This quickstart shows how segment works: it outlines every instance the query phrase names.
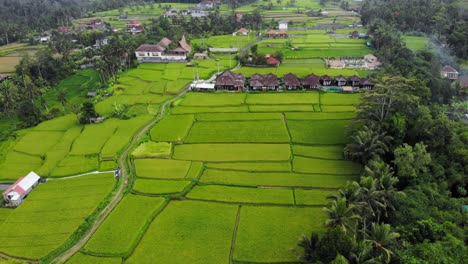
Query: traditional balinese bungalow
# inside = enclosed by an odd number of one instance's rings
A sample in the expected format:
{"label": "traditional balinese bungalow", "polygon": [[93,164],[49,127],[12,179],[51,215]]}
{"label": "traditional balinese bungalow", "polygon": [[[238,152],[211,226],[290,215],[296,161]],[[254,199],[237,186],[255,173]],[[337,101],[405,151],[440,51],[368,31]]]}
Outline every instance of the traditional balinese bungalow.
{"label": "traditional balinese bungalow", "polygon": [[280,29],[278,32],[278,37],[283,38],[287,38],[288,36],[287,31],[283,29]]}
{"label": "traditional balinese bungalow", "polygon": [[320,77],[316,75],[312,74],[308,75],[301,81],[302,86],[306,89],[318,89],[320,85]]}
{"label": "traditional balinese bungalow", "polygon": [[271,29],[266,32],[267,37],[271,38],[275,38],[277,34],[277,32],[275,30]]}
{"label": "traditional balinese bungalow", "polygon": [[22,177],[19,179],[6,190],[3,193],[3,198],[7,205],[14,207],[18,206],[22,203],[25,198],[32,190],[35,187],[39,184],[41,177],[36,174],[36,173],[32,171],[24,177]]}
{"label": "traditional balinese bungalow", "polygon": [[245,76],[242,74],[237,74],[230,71],[224,71],[216,77],[215,84],[215,89],[218,90],[240,91],[242,91],[244,87],[245,83]]}
{"label": "traditional balinese bungalow", "polygon": [[357,31],[353,31],[353,32],[349,34],[349,37],[354,39],[358,39],[359,37],[359,32]]}
{"label": "traditional balinese bungalow", "polygon": [[249,30],[245,28],[243,28],[239,29],[236,33],[238,35],[248,35],[250,31]]}
{"label": "traditional balinese bungalow", "polygon": [[339,86],[345,86],[347,82],[347,79],[341,75],[336,77],[335,78],[336,84]]}
{"label": "traditional balinese bungalow", "polygon": [[368,80],[362,80],[362,88],[367,90],[371,90],[374,86],[374,83]]}
{"label": "traditional balinese bungalow", "polygon": [[459,76],[459,72],[452,67],[447,65],[443,67],[441,71],[441,76],[450,80],[457,80]]}
{"label": "traditional balinese bungalow", "polygon": [[279,81],[276,75],[270,73],[270,74],[265,75],[257,74],[252,75],[249,84],[250,89],[253,90],[264,90],[262,91],[271,90],[277,90],[279,86]]}
{"label": "traditional balinese bungalow", "polygon": [[323,86],[328,86],[332,85],[333,78],[328,76],[329,75],[325,75],[320,77],[320,81]]}
{"label": "traditional balinese bungalow", "polygon": [[268,57],[266,61],[267,63],[267,65],[277,67],[279,66],[281,62],[279,60],[272,56]]}
{"label": "traditional balinese bungalow", "polygon": [[301,84],[300,80],[298,78],[295,74],[289,73],[283,76],[283,81],[286,87],[286,89],[291,90],[296,90],[300,88]]}
{"label": "traditional balinese bungalow", "polygon": [[138,34],[143,32],[144,30],[144,26],[140,21],[136,20],[129,20],[126,24],[127,30],[129,33],[134,34]]}
{"label": "traditional balinese bungalow", "polygon": [[173,42],[167,38],[163,38],[159,43],[154,45],[150,44],[143,44],[138,47],[135,51],[136,56],[139,62],[161,62],[182,61],[186,60],[188,55],[191,51],[191,46],[187,43],[184,34],[179,42],[178,40],[177,46],[174,50],[167,51],[168,46]]}
{"label": "traditional balinese bungalow", "polygon": [[361,79],[355,75],[354,75],[350,77],[349,78],[349,83],[350,83],[352,87],[359,87],[361,82]]}

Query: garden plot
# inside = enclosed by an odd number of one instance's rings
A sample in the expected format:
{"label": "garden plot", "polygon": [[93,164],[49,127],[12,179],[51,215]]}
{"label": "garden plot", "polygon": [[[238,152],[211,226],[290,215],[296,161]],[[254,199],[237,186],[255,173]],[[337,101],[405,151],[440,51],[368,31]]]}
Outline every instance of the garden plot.
{"label": "garden plot", "polygon": [[338,160],[327,160],[314,158],[298,157],[294,157],[293,162],[293,171],[301,173],[326,174],[334,174],[343,175],[347,174],[354,175],[358,174],[361,170],[361,166],[358,164],[350,161]]}
{"label": "garden plot", "polygon": [[191,199],[236,203],[241,203],[274,204],[294,205],[294,199],[292,189],[268,189],[254,188],[236,187],[213,185],[202,185],[196,187],[191,190],[187,197]]}
{"label": "garden plot", "polygon": [[53,145],[57,144],[63,135],[63,133],[61,132],[46,131],[42,132],[31,131],[21,138],[15,146],[16,151],[33,155],[44,155]]}
{"label": "garden plot", "polygon": [[283,120],[283,115],[279,113],[210,113],[204,114],[197,114],[195,119],[200,122],[201,121],[234,121],[255,120]]}
{"label": "garden plot", "polygon": [[259,161],[288,161],[291,155],[290,146],[289,144],[185,144],[181,145],[175,145],[173,159],[203,161],[250,161],[254,160]]}
{"label": "garden plot", "polygon": [[131,154],[133,158],[159,158],[157,157],[166,158],[170,156],[171,156],[172,150],[172,145],[171,143],[163,142],[155,142],[149,141],[141,144],[134,150]]}
{"label": "garden plot", "polygon": [[179,193],[183,191],[192,181],[171,180],[167,180],[145,179],[137,179],[133,187],[133,191],[138,194],[170,194]]}
{"label": "garden plot", "polygon": [[343,155],[343,146],[315,146],[297,145],[293,145],[292,148],[293,154],[296,156],[302,156],[306,157],[326,159],[339,160],[344,158]]}
{"label": "garden plot", "polygon": [[231,240],[235,223],[238,207],[234,205],[230,205],[214,203],[187,201],[172,201],[151,224],[137,247],[126,263],[164,263],[183,264],[228,263],[230,254]]}
{"label": "garden plot", "polygon": [[326,188],[335,188],[338,186],[342,186],[348,181],[355,180],[357,177],[350,175],[325,175],[300,173],[284,172],[254,172],[232,171],[209,169],[205,169],[200,179],[200,182],[206,184],[215,184],[237,186],[251,186],[274,187],[303,187]]}
{"label": "garden plot", "polygon": [[319,231],[323,230],[323,223],[326,218],[321,208],[274,207],[248,206],[242,206],[240,213],[240,220],[238,228],[234,250],[234,260],[239,262],[254,263],[278,263],[297,262],[297,254],[291,250],[297,243],[298,239],[305,233],[310,233],[311,231]]}
{"label": "garden plot", "polygon": [[205,166],[208,168],[223,170],[245,171],[252,172],[257,172],[255,171],[264,172],[291,172],[291,162],[280,162],[274,161],[276,162],[237,162],[225,163],[221,162],[215,163],[205,163]]}
{"label": "garden plot", "polygon": [[358,93],[349,94],[335,93],[321,93],[320,96],[320,100],[322,105],[358,105],[362,96],[362,94]]}
{"label": "garden plot", "polygon": [[320,144],[324,145],[333,144],[345,144],[347,141],[345,134],[345,129],[349,122],[349,120],[320,120],[308,121],[288,120],[287,123],[292,139],[292,142],[296,143],[313,144]]}
{"label": "garden plot", "polygon": [[266,143],[286,143],[290,141],[287,129],[283,121],[281,120],[258,120],[256,121],[230,121],[208,122],[200,122],[195,123],[185,141],[189,143],[222,143],[226,142],[241,143],[257,142]]}
{"label": "garden plot", "polygon": [[88,255],[78,252],[69,259],[66,263],[67,264],[81,264],[85,263],[100,264],[119,264],[123,263],[121,258],[101,257],[92,256]]}
{"label": "garden plot", "polygon": [[150,132],[151,138],[155,141],[172,141],[179,142],[184,140],[193,124],[194,119],[194,115],[173,115],[164,118],[157,124],[152,128]]}
{"label": "garden plot", "polygon": [[83,251],[123,257],[128,256],[133,249],[137,244],[145,229],[150,223],[155,214],[162,208],[165,203],[165,199],[163,198],[140,196],[130,194],[124,197],[124,198],[113,211],[112,213],[99,228],[85,246]]}
{"label": "garden plot", "polygon": [[114,187],[115,181],[112,174],[101,174],[64,180],[49,181],[38,186],[21,205],[12,212],[8,218],[0,226],[2,233],[0,240],[0,251],[13,256],[22,257],[32,259],[39,259],[44,257],[67,241],[89,215],[93,213],[104,198]]}
{"label": "garden plot", "polygon": [[210,93],[209,94],[205,93],[197,93],[188,93],[182,100],[178,105],[187,106],[235,106],[244,104],[246,96],[245,93]]}
{"label": "garden plot", "polygon": [[249,112],[249,107],[245,105],[241,106],[236,106],[214,107],[192,107],[190,106],[186,107],[182,106],[174,108],[172,111],[173,114],[187,114],[208,113],[245,113]]}
{"label": "garden plot", "polygon": [[286,111],[285,116],[287,120],[326,120],[347,119],[353,119],[356,117],[356,113],[352,112],[342,112],[338,113],[332,112],[334,113],[324,112],[313,112],[308,113],[292,112],[287,112]]}
{"label": "garden plot", "polygon": [[190,167],[191,163],[190,161],[170,160],[164,159],[137,159],[134,161],[135,165],[138,178],[139,177],[145,178],[162,179],[178,179],[185,178]]}
{"label": "garden plot", "polygon": [[248,94],[246,101],[247,104],[252,105],[284,105],[282,104],[291,105],[296,105],[294,104],[305,105],[310,104],[310,105],[319,103],[319,92],[305,92],[303,93],[287,93],[282,94],[272,93],[268,93]]}

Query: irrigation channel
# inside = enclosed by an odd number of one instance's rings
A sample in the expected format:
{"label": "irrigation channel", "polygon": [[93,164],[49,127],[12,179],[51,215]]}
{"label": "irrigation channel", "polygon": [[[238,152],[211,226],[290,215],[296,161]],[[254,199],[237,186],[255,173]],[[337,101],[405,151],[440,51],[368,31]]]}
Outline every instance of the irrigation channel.
{"label": "irrigation channel", "polygon": [[162,119],[165,115],[167,107],[173,102],[186,94],[189,86],[187,86],[174,97],[164,102],[158,115],[136,133],[133,137],[131,142],[121,155],[118,162],[121,170],[121,177],[120,184],[115,192],[115,194],[107,205],[99,214],[89,230],[82,236],[80,240],[53,260],[51,263],[64,263],[81,249],[89,240],[122,199],[125,193],[124,192],[129,182],[129,169],[127,165],[127,160],[129,152],[137,143],[142,136],[157,122]]}

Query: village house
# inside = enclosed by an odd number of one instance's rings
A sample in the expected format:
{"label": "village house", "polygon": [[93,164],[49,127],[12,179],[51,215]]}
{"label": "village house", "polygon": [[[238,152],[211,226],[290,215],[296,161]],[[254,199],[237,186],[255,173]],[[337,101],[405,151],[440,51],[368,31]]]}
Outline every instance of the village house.
{"label": "village house", "polygon": [[271,90],[277,90],[279,87],[279,81],[276,75],[270,73],[265,75],[257,74],[252,75],[250,79],[249,86],[250,89],[256,91],[260,90],[264,91]]}
{"label": "village house", "polygon": [[6,202],[8,206],[16,207],[20,205],[28,194],[32,191],[32,189],[38,185],[40,181],[41,177],[36,174],[36,173],[32,171],[24,177],[19,178],[19,179],[6,190],[3,193],[3,198],[5,202]]}
{"label": "village house", "polygon": [[279,60],[272,56],[269,56],[266,61],[267,63],[267,65],[277,67],[279,66],[281,62]]}
{"label": "village house", "polygon": [[459,76],[459,72],[452,67],[447,65],[443,67],[441,71],[441,76],[450,80],[457,80]]}
{"label": "village house", "polygon": [[266,32],[266,36],[270,38],[275,38],[277,34],[277,31],[276,31],[272,29],[271,29]]}
{"label": "village house", "polygon": [[378,59],[377,57],[372,54],[368,54],[364,56],[365,65],[367,69],[373,70],[377,68],[381,65],[381,63]]}
{"label": "village house", "polygon": [[300,88],[301,84],[300,80],[298,78],[295,74],[289,73],[283,76],[283,81],[285,85],[286,89],[291,90],[296,90]]}
{"label": "village house", "polygon": [[172,62],[183,61],[187,60],[188,55],[192,49],[190,45],[186,42],[185,35],[183,35],[180,41],[177,42],[177,47],[171,50],[167,50],[172,41],[167,38],[163,38],[159,43],[154,45],[150,44],[143,44],[138,47],[135,52],[137,59],[140,63],[147,62]]}
{"label": "village house", "polygon": [[236,33],[236,35],[248,35],[250,31],[249,30],[245,28],[243,28],[239,29]]}
{"label": "village house", "polygon": [[204,60],[208,58],[208,54],[204,52],[202,53],[194,53],[193,58],[193,59]]}
{"label": "village house", "polygon": [[195,91],[214,91],[215,89],[215,84],[207,82],[207,81],[202,80],[198,80],[193,82],[192,82],[190,86],[190,90]]}
{"label": "village house", "polygon": [[363,79],[362,82],[362,88],[368,90],[369,90],[373,89],[374,85],[374,83],[368,80]]}
{"label": "village house", "polygon": [[335,78],[336,84],[339,86],[345,86],[347,82],[347,79],[341,75],[336,77]]}
{"label": "village house", "polygon": [[332,84],[333,78],[328,76],[329,75],[323,75],[325,76],[321,76],[320,79],[322,85],[325,86],[330,86]]}
{"label": "village house", "polygon": [[242,74],[237,74],[230,71],[224,71],[216,77],[215,84],[215,89],[218,90],[238,91],[242,91],[244,87],[245,83],[245,76]]}
{"label": "village house", "polygon": [[358,31],[354,31],[350,33],[349,36],[350,38],[357,39],[359,38],[359,32]]}
{"label": "village house", "polygon": [[320,77],[316,75],[312,74],[308,75],[301,81],[302,86],[306,89],[318,89],[320,85]]}
{"label": "village house", "polygon": [[288,30],[288,22],[287,22],[284,20],[280,20],[278,23],[278,29],[281,30]]}
{"label": "village house", "polygon": [[137,34],[142,33],[144,30],[144,26],[140,21],[136,20],[128,20],[126,24],[127,32],[128,32],[134,35]]}
{"label": "village house", "polygon": [[283,29],[280,29],[278,32],[278,37],[283,38],[287,38],[288,36],[287,31]]}
{"label": "village house", "polygon": [[275,29],[271,29],[266,32],[266,36],[269,38],[287,38],[288,36],[287,31],[283,29],[282,29],[278,31],[274,30]]}
{"label": "village house", "polygon": [[202,10],[211,9],[212,9],[217,6],[218,2],[213,0],[205,0],[197,4],[197,8]]}
{"label": "village house", "polygon": [[361,82],[361,79],[355,75],[354,75],[350,77],[349,76],[349,81],[352,87],[359,87]]}

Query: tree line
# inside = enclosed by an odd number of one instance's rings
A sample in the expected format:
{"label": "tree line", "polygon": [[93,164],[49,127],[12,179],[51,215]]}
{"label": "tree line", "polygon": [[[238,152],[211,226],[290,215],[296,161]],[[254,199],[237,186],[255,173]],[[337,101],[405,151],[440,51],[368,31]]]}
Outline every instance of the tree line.
{"label": "tree line", "polygon": [[[345,148],[346,157],[362,164],[364,168],[359,180],[350,182],[335,194],[329,196],[330,204],[323,210],[327,216],[325,234],[314,233],[303,237],[297,244],[304,249],[299,253],[304,263],[464,263],[468,257],[468,250],[466,237],[467,213],[463,208],[468,196],[468,135],[466,127],[461,121],[467,108],[463,100],[468,91],[461,88],[459,83],[442,79],[440,73],[444,60],[439,54],[428,51],[413,52],[406,47],[398,35],[399,29],[391,22],[394,18],[386,18],[382,13],[369,24],[369,33],[374,36],[373,44],[377,49],[376,53],[384,62],[385,67],[371,78],[376,85],[373,90],[365,93],[358,108],[358,119],[348,127],[351,142]],[[407,12],[419,12],[418,5]]]}

